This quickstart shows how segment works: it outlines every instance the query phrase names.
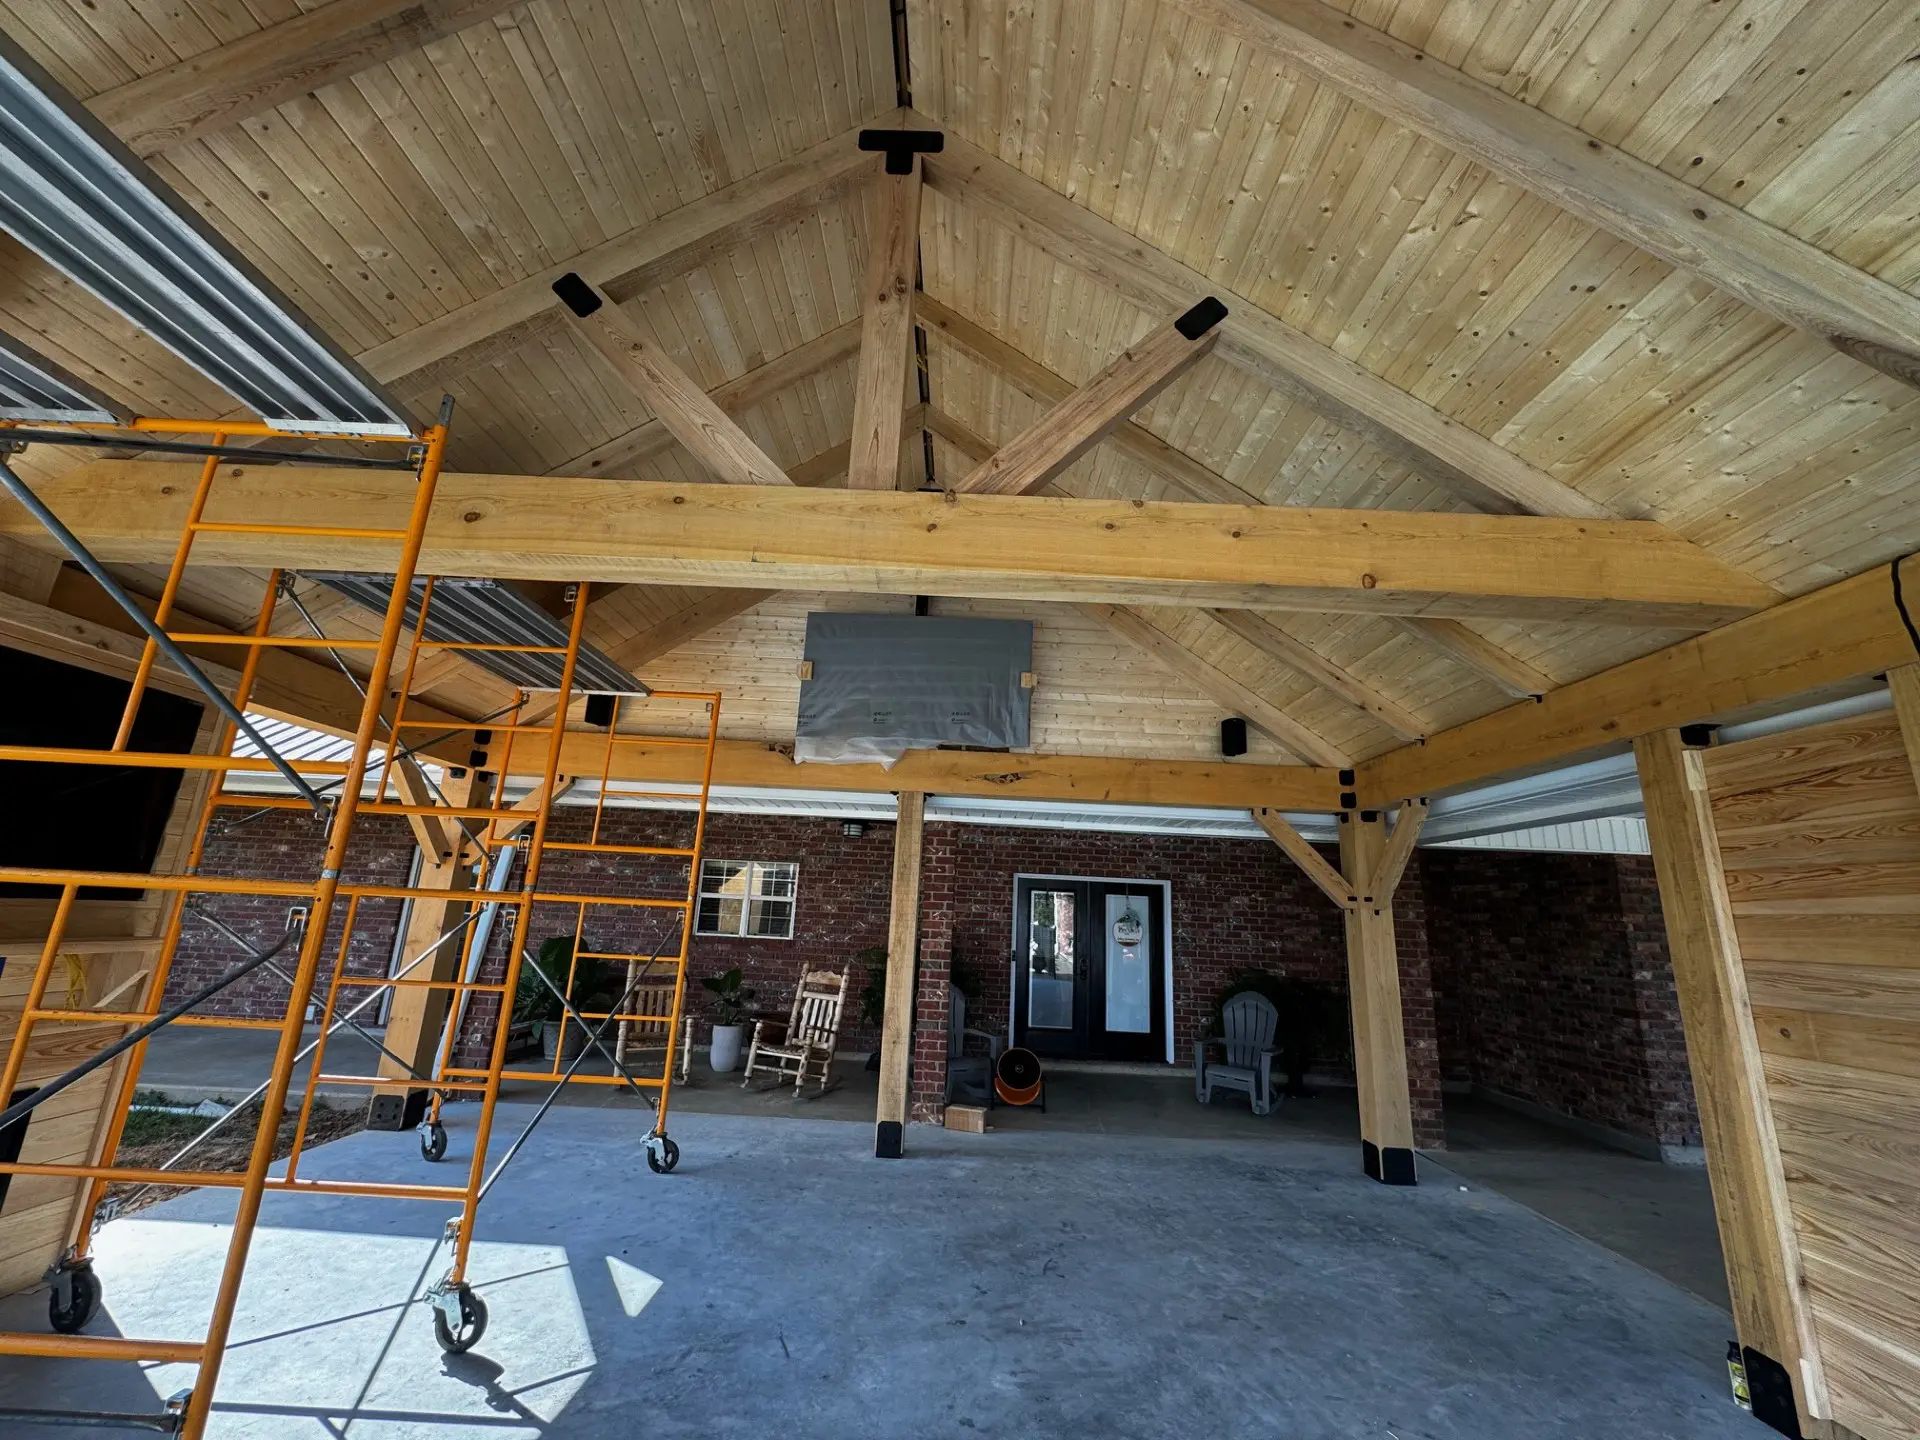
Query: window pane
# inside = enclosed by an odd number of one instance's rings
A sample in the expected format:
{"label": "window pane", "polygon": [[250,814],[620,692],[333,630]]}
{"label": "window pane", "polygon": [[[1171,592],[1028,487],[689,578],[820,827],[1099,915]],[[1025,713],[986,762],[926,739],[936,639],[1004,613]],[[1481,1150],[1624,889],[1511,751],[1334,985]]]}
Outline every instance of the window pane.
{"label": "window pane", "polygon": [[792,901],[776,900],[758,900],[751,903],[750,926],[749,933],[757,937],[788,938],[792,935],[794,907]]}
{"label": "window pane", "polygon": [[722,902],[714,898],[702,898],[698,904],[696,927],[697,932],[707,934],[722,933],[720,927],[720,909]]}
{"label": "window pane", "polygon": [[745,894],[751,866],[746,862],[723,860],[705,860],[702,864],[701,892],[711,894]]}
{"label": "window pane", "polygon": [[794,897],[798,869],[794,863],[783,863],[756,865],[757,879],[755,893],[763,897],[778,899]]}
{"label": "window pane", "polygon": [[1076,970],[1074,896],[1072,891],[1035,891],[1031,893],[1029,935],[1029,1027],[1072,1029],[1074,988]]}

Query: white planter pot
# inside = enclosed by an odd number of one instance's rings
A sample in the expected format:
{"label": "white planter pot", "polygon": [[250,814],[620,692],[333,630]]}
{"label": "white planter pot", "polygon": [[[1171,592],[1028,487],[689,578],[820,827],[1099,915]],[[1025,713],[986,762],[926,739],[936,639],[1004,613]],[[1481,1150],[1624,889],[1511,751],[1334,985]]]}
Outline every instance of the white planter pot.
{"label": "white planter pot", "polygon": [[715,1073],[729,1073],[738,1066],[745,1026],[737,1025],[715,1025],[711,1027],[710,1064]]}

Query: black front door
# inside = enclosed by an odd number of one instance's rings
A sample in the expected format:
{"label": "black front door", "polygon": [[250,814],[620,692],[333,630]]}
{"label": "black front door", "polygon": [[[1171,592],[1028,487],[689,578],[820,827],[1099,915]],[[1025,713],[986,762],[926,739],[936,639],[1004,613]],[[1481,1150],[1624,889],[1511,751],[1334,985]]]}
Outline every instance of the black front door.
{"label": "black front door", "polygon": [[1015,892],[1019,930],[1014,995],[1016,1041],[1043,1056],[1134,1061],[1164,1061],[1165,1026],[1162,887],[1062,877],[1021,879]]}

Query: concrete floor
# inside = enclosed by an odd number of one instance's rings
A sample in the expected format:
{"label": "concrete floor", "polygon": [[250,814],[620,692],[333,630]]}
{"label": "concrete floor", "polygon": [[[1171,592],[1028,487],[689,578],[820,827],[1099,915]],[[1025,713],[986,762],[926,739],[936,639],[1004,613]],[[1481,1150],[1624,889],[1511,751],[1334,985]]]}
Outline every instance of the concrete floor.
{"label": "concrete floor", "polygon": [[[1446,1184],[1389,1190],[1359,1176],[1351,1146],[1308,1137],[1186,1140],[1019,1127],[977,1137],[915,1127],[906,1161],[873,1161],[870,1124],[682,1112],[672,1127],[685,1155],[675,1176],[649,1174],[638,1146],[648,1118],[635,1106],[556,1108],[483,1210],[472,1273],[494,1316],[487,1336],[468,1357],[441,1356],[422,1308],[405,1303],[445,1262],[435,1251],[442,1204],[270,1196],[220,1389],[213,1434],[224,1436],[547,1437],[1068,1435],[1506,1440],[1613,1435],[1762,1440],[1768,1432],[1726,1400],[1723,1313],[1498,1194]],[[194,1335],[204,1320],[232,1196],[202,1190],[107,1227],[100,1239],[109,1328],[150,1335]],[[170,1368],[0,1360],[0,1404],[149,1409],[179,1382]],[[313,1174],[417,1181],[431,1174],[408,1135],[364,1133],[322,1148],[305,1161]],[[42,1329],[41,1298],[0,1301],[0,1325]],[[454,1108],[449,1166],[469,1158],[471,1107]],[[499,1111],[501,1147],[528,1110],[513,1104]]]}
{"label": "concrete floor", "polygon": [[[1451,1183],[1498,1192],[1724,1309],[1730,1305],[1705,1169],[1651,1162],[1474,1097],[1450,1095],[1445,1098],[1448,1149],[1424,1158],[1452,1173]],[[996,1130],[1092,1133],[1187,1140],[1320,1141],[1355,1147],[1359,1124],[1353,1090],[1326,1086],[1310,1099],[1283,1102],[1267,1117],[1253,1117],[1243,1097],[1222,1092],[1204,1109],[1194,1103],[1191,1079],[1161,1074],[1055,1071],[1049,1075],[1048,1110],[995,1108],[991,1120]],[[174,1028],[155,1037],[143,1075],[148,1084],[178,1097],[237,1097],[256,1085],[270,1062],[274,1037],[256,1032]],[[696,1054],[692,1083],[676,1088],[671,1105],[683,1113],[788,1116],[872,1124],[878,1077],[852,1061],[835,1065],[835,1087],[823,1096],[744,1090],[736,1077],[716,1076]],[[375,1068],[375,1052],[348,1032],[329,1041],[328,1072],[363,1072]],[[631,1091],[618,1087],[570,1086],[561,1096],[564,1106],[622,1109],[639,1104]],[[538,1100],[547,1087],[520,1081],[502,1087],[509,1100]],[[354,1090],[337,1098],[356,1101],[365,1091]]]}

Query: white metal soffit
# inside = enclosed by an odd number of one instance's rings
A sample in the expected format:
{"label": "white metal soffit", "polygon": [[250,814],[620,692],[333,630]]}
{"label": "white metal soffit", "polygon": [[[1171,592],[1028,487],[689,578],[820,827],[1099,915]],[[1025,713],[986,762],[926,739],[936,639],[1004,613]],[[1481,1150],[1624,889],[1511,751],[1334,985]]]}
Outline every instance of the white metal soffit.
{"label": "white metal soffit", "polygon": [[[1423,846],[1581,853],[1648,854],[1644,813],[1632,755],[1613,756],[1437,798],[1422,836]],[[1236,839],[1266,838],[1248,810],[1088,804],[1007,798],[935,795],[927,799],[927,820],[954,823]],[[713,786],[710,811],[882,822],[894,821],[897,807],[892,794],[810,789]],[[1888,708],[1892,699],[1885,689],[1721,730],[1723,744]],[[291,759],[344,761],[351,752],[350,741],[252,714],[264,735]],[[649,797],[626,793],[639,787],[615,782],[608,786],[607,805],[617,808],[693,809],[697,786],[652,782]],[[1334,843],[1337,824],[1329,813],[1287,813],[1287,817],[1310,842]],[[275,794],[287,787],[273,774],[236,772],[230,789]],[[562,803],[591,806],[599,793],[595,781],[579,782]],[[509,786],[508,798],[517,798],[527,786]],[[236,753],[253,754],[243,741]]]}
{"label": "white metal soffit", "polygon": [[201,224],[153,173],[9,39],[0,34],[0,225],[57,269],[90,291],[276,427],[318,433],[400,436],[413,431],[404,413],[349,356],[332,344],[232,248]]}

